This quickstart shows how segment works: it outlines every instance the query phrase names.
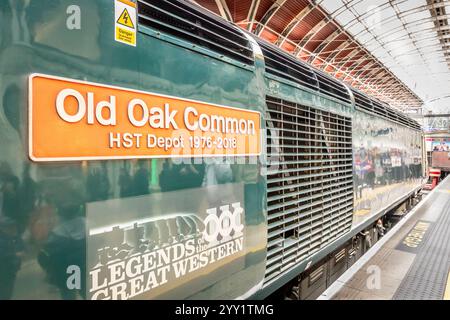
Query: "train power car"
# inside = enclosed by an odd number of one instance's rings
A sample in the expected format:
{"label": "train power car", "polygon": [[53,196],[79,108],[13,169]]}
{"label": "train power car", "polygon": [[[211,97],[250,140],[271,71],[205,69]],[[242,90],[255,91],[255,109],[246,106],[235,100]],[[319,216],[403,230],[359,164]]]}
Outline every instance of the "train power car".
{"label": "train power car", "polygon": [[375,225],[392,209],[414,196],[422,186],[422,137],[419,125],[405,115],[316,69],[188,1],[144,0],[82,0],[75,2],[67,0],[0,1],[0,299],[230,299],[263,298],[275,293],[290,298],[314,298],[356,260],[378,238]]}

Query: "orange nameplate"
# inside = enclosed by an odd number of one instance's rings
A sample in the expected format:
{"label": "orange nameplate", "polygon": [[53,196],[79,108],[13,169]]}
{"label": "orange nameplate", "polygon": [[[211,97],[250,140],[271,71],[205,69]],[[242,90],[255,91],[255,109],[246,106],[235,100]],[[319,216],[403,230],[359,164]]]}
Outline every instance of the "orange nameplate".
{"label": "orange nameplate", "polygon": [[52,161],[118,159],[164,157],[231,156],[242,156],[257,155],[261,154],[260,112],[228,107],[147,92],[39,74],[34,74],[29,77],[29,157],[35,161]]}

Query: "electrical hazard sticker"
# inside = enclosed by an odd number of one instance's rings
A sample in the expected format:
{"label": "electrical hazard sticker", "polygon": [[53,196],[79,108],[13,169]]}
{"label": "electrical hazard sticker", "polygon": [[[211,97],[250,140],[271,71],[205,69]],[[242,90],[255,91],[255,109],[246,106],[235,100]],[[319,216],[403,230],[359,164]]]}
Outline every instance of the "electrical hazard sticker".
{"label": "electrical hazard sticker", "polygon": [[115,0],[115,40],[122,43],[133,46],[136,46],[136,35],[137,31],[136,14],[136,4],[130,1],[126,0]]}

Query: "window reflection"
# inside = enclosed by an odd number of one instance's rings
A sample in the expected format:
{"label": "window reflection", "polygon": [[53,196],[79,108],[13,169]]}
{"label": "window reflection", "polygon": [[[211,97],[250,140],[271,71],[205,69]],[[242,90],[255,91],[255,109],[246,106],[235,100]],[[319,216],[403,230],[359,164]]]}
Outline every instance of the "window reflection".
{"label": "window reflection", "polygon": [[[218,159],[188,159],[184,161],[173,159],[149,159],[118,161],[90,161],[43,165],[35,165],[27,161],[22,164],[4,161],[0,163],[0,299],[83,299],[87,297],[85,285],[87,252],[86,243],[86,209],[89,204],[102,203],[116,199],[133,199],[163,192],[174,192],[204,188],[203,199],[206,203],[216,203],[225,199],[234,199],[233,187],[227,187],[218,192],[216,186],[243,182],[245,215],[246,225],[255,225],[261,223],[263,206],[264,182],[259,173],[259,164],[241,165],[234,159],[231,163]],[[161,219],[156,221],[152,227],[145,231],[149,238],[142,237],[143,230],[136,230],[136,240],[129,240],[137,243],[139,248],[153,248],[172,242],[179,241],[180,235],[195,234],[201,230],[198,218],[176,217],[168,220]],[[78,288],[70,289],[67,284],[71,266],[77,266],[81,280]],[[163,217],[167,210],[154,202],[148,207],[159,210],[150,214]],[[109,257],[113,253],[104,251]],[[117,249],[122,246],[118,242]],[[104,212],[106,218],[109,212]]]}
{"label": "window reflection", "polygon": [[354,126],[353,138],[354,160],[354,188],[355,204],[354,225],[359,224],[398,198],[411,191],[421,183],[422,177],[421,142],[421,133],[391,122],[372,116],[358,112],[353,120]]}

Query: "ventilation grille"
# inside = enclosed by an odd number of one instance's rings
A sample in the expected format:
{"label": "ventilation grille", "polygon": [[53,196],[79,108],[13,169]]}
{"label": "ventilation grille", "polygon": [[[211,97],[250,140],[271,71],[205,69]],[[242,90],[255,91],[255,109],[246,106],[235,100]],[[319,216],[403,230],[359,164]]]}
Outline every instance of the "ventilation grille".
{"label": "ventilation grille", "polygon": [[421,130],[421,127],[419,123],[398,111],[392,108],[387,105],[373,99],[368,98],[366,95],[354,89],[351,89],[354,96],[355,101],[355,105],[357,109],[361,109],[398,123],[416,130]]}
{"label": "ventilation grille", "polygon": [[268,252],[265,283],[273,281],[293,266],[319,250],[349,230],[352,224],[353,200],[352,155],[352,134],[351,119],[346,117],[289,102],[268,96],[267,101],[268,112],[267,117],[268,133],[267,137],[268,153],[271,160],[267,171],[268,221]]}
{"label": "ventilation grille", "polygon": [[319,82],[319,88],[320,92],[330,95],[342,101],[351,104],[351,99],[349,93],[346,87],[342,83],[331,77],[326,74],[316,70],[316,76]]}
{"label": "ventilation grille", "polygon": [[352,89],[352,92],[354,96],[355,102],[356,107],[358,107],[364,110],[368,111],[372,113],[373,111],[373,106],[371,100],[365,95],[359,92]]}
{"label": "ventilation grille", "polygon": [[279,48],[260,39],[256,39],[262,50],[265,59],[266,69],[267,73],[272,74],[286,79],[307,87],[315,91],[323,93],[346,103],[351,104],[351,99],[347,89],[343,84],[329,76],[311,67],[290,55],[290,54],[284,52]]}
{"label": "ventilation grille", "polygon": [[386,111],[386,107],[382,104],[376,101],[372,100],[372,102],[374,109],[374,113],[383,117],[387,117],[388,116]]}
{"label": "ventilation grille", "polygon": [[252,48],[247,38],[235,27],[205,10],[186,1],[164,0],[138,0],[138,19],[139,24],[177,37],[188,41],[192,43],[209,49],[220,54],[244,63],[250,65],[254,64]]}
{"label": "ventilation grille", "polygon": [[271,74],[287,79],[307,87],[316,91],[318,90],[318,82],[313,71],[306,65],[302,63],[288,54],[280,50],[276,47],[272,46],[265,42],[260,40],[257,40],[262,50],[265,59],[266,71]]}

